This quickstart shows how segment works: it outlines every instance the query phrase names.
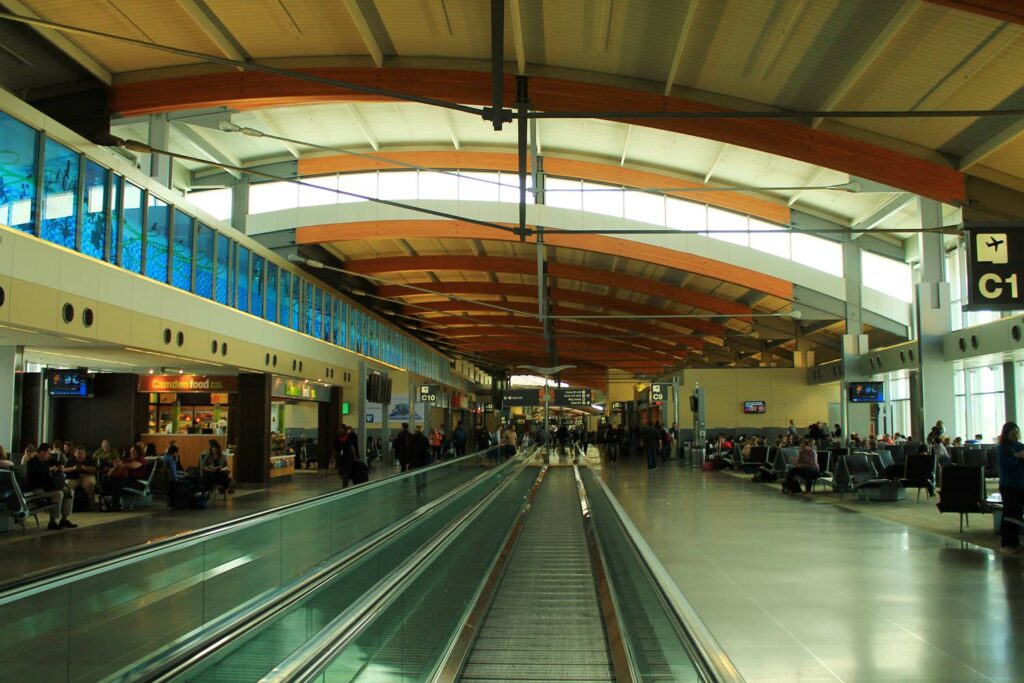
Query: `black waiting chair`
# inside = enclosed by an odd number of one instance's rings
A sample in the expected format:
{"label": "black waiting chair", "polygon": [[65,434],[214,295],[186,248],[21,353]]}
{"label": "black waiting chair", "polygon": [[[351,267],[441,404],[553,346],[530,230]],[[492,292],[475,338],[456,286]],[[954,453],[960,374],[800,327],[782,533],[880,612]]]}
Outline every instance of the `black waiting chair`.
{"label": "black waiting chair", "polygon": [[943,468],[942,479],[937,506],[941,513],[949,512],[958,513],[960,517],[960,533],[964,530],[965,518],[969,528],[969,513],[976,513],[982,514],[991,512],[991,508],[986,502],[986,493],[984,472],[982,467],[977,467],[958,465],[949,465]]}
{"label": "black waiting chair", "polygon": [[751,446],[748,457],[740,462],[740,469],[745,472],[750,473],[755,472],[763,466],[767,465],[768,459],[768,446]]}
{"label": "black waiting chair", "polygon": [[978,448],[965,448],[962,453],[962,465],[969,467],[978,467],[983,469],[987,467],[987,456],[986,451]]}
{"label": "black waiting chair", "polygon": [[814,483],[815,486],[820,483],[832,487],[834,486],[834,480],[835,476],[832,470],[832,452],[825,450],[816,452],[819,474]]}
{"label": "black waiting chair", "polygon": [[840,499],[844,493],[851,492],[875,479],[875,472],[866,453],[859,452],[840,457],[836,471],[833,486],[833,490],[840,493]]}
{"label": "black waiting chair", "polygon": [[935,482],[936,459],[934,455],[929,454],[925,455],[915,455],[908,457],[904,476],[899,483],[908,488],[917,488],[917,500],[920,501],[920,493],[922,488],[927,489],[930,497],[934,494]]}
{"label": "black waiting chair", "polygon": [[998,455],[997,447],[989,447],[984,450],[986,459],[985,474],[986,478],[998,478],[1000,475],[1000,465]]}
{"label": "black waiting chair", "polygon": [[6,509],[9,519],[20,526],[24,534],[26,530],[24,520],[31,515],[35,520],[38,528],[40,525],[38,515],[57,506],[50,498],[31,493],[25,493],[19,482],[19,477],[14,469],[0,469],[0,504]]}
{"label": "black waiting chair", "polygon": [[947,448],[948,451],[951,458],[951,464],[960,465],[964,465],[964,448],[962,447],[952,446]]}

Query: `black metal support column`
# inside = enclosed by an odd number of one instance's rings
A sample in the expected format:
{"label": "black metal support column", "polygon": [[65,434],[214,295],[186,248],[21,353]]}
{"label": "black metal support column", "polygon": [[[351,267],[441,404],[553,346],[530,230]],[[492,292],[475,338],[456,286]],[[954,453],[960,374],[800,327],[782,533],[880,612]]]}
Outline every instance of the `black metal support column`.
{"label": "black metal support column", "polygon": [[505,0],[491,0],[491,35],[492,57],[492,106],[483,110],[482,118],[491,122],[495,131],[501,131],[503,124],[512,122],[511,111],[505,110],[503,106],[504,84],[504,28]]}

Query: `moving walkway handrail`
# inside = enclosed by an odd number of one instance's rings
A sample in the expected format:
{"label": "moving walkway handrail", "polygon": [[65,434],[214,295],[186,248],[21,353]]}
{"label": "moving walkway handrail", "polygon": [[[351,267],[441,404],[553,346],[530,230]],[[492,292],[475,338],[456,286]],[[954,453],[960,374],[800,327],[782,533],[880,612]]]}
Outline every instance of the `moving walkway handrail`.
{"label": "moving walkway handrail", "polygon": [[715,683],[744,683],[744,679],[736,667],[665,569],[621,505],[605,483],[598,475],[592,478],[602,490],[633,546],[649,572],[667,604],[675,614],[679,624],[694,650],[694,663],[705,680]]}
{"label": "moving walkway handrail", "polygon": [[92,576],[141,559],[161,554],[206,541],[217,534],[230,530],[238,530],[333,500],[362,494],[403,478],[422,476],[428,472],[466,462],[485,455],[499,447],[495,446],[457,458],[436,463],[427,467],[394,474],[374,481],[337,491],[333,491],[300,501],[260,511],[167,538],[138,544],[96,557],[40,573],[33,574],[0,586],[0,604],[13,598],[18,599],[42,590],[47,590]]}
{"label": "moving walkway handrail", "polygon": [[[506,485],[513,480],[512,475],[460,515],[401,565],[395,568],[377,585],[377,589],[365,594],[347,610],[337,617],[314,637],[260,680],[269,683],[305,683],[315,680],[330,663],[387,607],[420,572],[422,568],[465,529],[501,492]],[[516,467],[521,470],[529,464],[532,455],[522,457]]]}
{"label": "moving walkway handrail", "polygon": [[380,534],[363,541],[342,556],[318,568],[298,582],[265,599],[255,601],[241,609],[224,615],[213,628],[206,631],[199,641],[193,641],[173,652],[125,671],[107,680],[121,680],[172,681],[224,647],[228,647],[288,611],[334,579],[336,575],[351,566],[424,517],[493,474],[494,468],[485,471],[388,527]]}

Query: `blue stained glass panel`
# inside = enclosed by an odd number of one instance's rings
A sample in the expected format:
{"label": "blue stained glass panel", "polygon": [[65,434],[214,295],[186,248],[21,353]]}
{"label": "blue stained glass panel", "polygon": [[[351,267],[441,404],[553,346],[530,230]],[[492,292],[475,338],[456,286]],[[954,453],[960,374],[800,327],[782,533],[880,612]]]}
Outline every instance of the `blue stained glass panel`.
{"label": "blue stained glass panel", "polygon": [[250,251],[246,248],[236,244],[236,287],[237,299],[235,304],[237,309],[245,312],[249,311],[250,276],[249,271]]}
{"label": "blue stained glass panel", "polygon": [[192,291],[193,237],[193,221],[192,217],[176,209],[174,213],[173,238],[172,283],[175,287],[188,291]]}
{"label": "blue stained glass panel", "polygon": [[250,304],[250,312],[254,315],[261,317],[263,316],[263,302],[264,270],[265,262],[264,258],[253,254],[252,258],[251,281]]}
{"label": "blue stained glass panel", "polygon": [[324,291],[323,322],[323,332],[321,339],[328,341],[332,341],[333,337],[332,332],[333,297],[328,293]]}
{"label": "blue stained glass panel", "polygon": [[314,327],[313,322],[313,284],[306,282],[304,284],[304,290],[303,313],[304,313],[302,330],[308,335],[312,336]]}
{"label": "blue stained glass panel", "polygon": [[230,305],[230,268],[231,242],[227,236],[218,233],[216,237],[216,281],[215,300],[221,304]]}
{"label": "blue stained glass panel", "polygon": [[314,319],[313,334],[316,338],[321,339],[323,335],[323,294],[322,290],[318,288],[314,288],[314,308],[313,313]]}
{"label": "blue stained glass panel", "polygon": [[214,254],[215,234],[212,228],[200,223],[198,226],[195,259],[195,293],[202,297],[213,298],[214,262]]}
{"label": "blue stained glass panel", "polygon": [[268,261],[266,275],[267,281],[265,318],[272,322],[277,322],[278,318],[278,274],[279,270],[278,266]]}
{"label": "blue stained glass panel", "polygon": [[143,193],[142,189],[129,182],[125,182],[124,189],[122,235],[121,262],[122,267],[136,273],[141,273],[142,251]]}
{"label": "blue stained glass panel", "polygon": [[44,209],[40,232],[41,238],[71,249],[76,249],[77,215],[78,211],[77,202],[79,175],[79,155],[66,147],[48,138],[45,145],[43,200]]}
{"label": "blue stained glass panel", "polygon": [[145,275],[150,278],[163,283],[168,283],[168,272],[171,210],[167,203],[152,195],[149,198],[148,221],[149,225],[146,235],[146,248]]}
{"label": "blue stained glass panel", "polygon": [[303,282],[299,276],[293,274],[292,278],[291,307],[291,329],[298,331],[302,330],[301,306],[302,284]]}
{"label": "blue stained glass panel", "polygon": [[109,263],[118,264],[120,255],[119,251],[121,243],[120,237],[121,233],[121,220],[122,216],[121,207],[121,189],[123,184],[123,180],[121,176],[114,174],[111,189],[111,199],[110,242],[107,257]]}
{"label": "blue stained glass panel", "polygon": [[106,258],[106,211],[108,203],[108,194],[107,183],[109,172],[103,167],[86,159],[85,168],[85,189],[83,198],[82,221],[81,253],[102,260]]}
{"label": "blue stained glass panel", "polygon": [[341,327],[340,319],[343,303],[338,299],[334,299],[333,305],[332,326],[332,342],[336,344],[343,345],[343,338],[340,333]]}
{"label": "blue stained glass panel", "polygon": [[280,286],[280,308],[279,323],[286,327],[290,327],[291,323],[291,273],[282,269],[280,275],[279,288]]}
{"label": "blue stained glass panel", "polygon": [[30,127],[0,111],[0,223],[33,234],[36,206],[36,158],[38,139],[38,133]]}

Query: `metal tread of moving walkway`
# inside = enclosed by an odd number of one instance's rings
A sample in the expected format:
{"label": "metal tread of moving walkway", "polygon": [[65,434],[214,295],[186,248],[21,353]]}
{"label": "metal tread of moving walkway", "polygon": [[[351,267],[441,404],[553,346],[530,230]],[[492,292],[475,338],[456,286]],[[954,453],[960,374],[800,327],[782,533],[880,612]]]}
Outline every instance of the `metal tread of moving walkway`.
{"label": "metal tread of moving walkway", "polygon": [[552,467],[546,474],[483,623],[458,678],[463,681],[613,681],[614,676],[584,528],[579,496],[572,468]]}

